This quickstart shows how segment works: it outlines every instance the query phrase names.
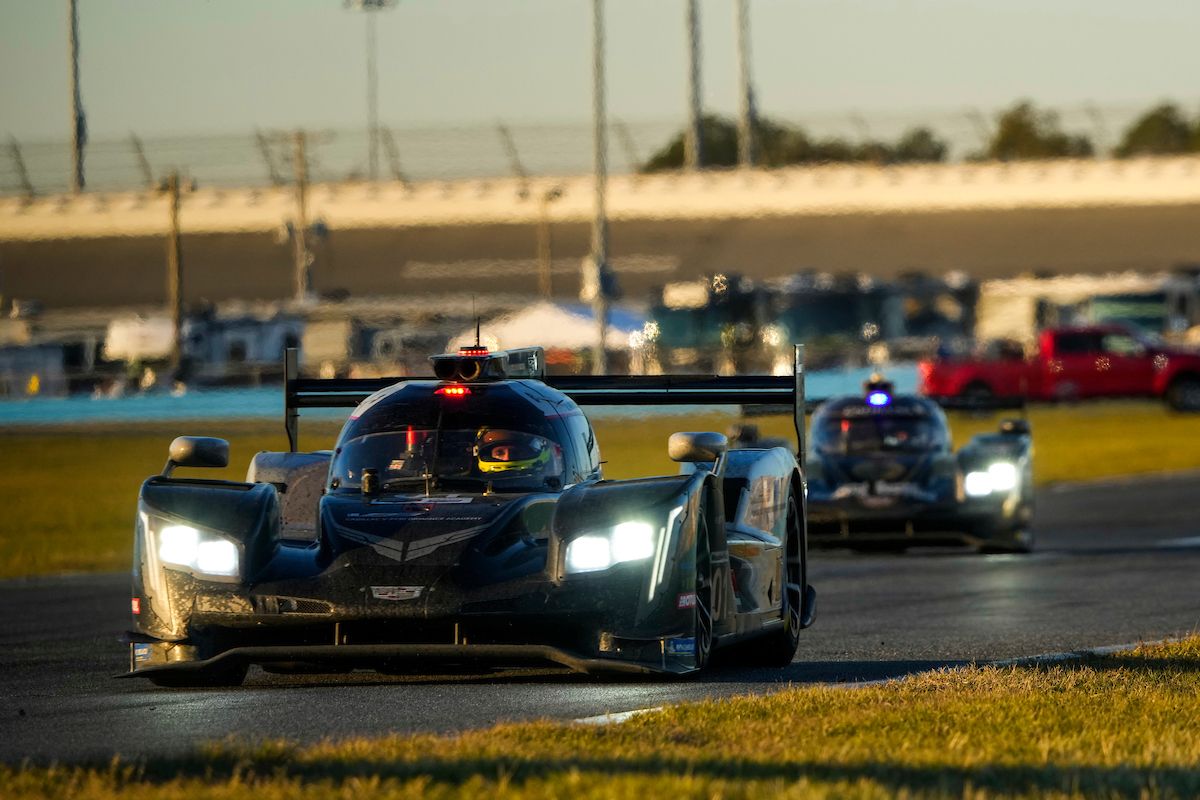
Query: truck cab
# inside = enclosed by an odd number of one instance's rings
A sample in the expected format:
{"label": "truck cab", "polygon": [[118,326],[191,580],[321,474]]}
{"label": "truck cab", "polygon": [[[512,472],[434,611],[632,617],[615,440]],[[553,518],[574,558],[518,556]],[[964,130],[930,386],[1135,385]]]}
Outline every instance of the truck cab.
{"label": "truck cab", "polygon": [[1048,401],[1108,397],[1162,397],[1176,410],[1200,411],[1200,353],[1166,347],[1122,325],[1049,328],[1039,334],[1037,350],[1027,355],[1000,347],[989,354],[964,358],[948,357],[922,362],[919,368],[923,393],[931,397],[976,399],[1019,398]]}

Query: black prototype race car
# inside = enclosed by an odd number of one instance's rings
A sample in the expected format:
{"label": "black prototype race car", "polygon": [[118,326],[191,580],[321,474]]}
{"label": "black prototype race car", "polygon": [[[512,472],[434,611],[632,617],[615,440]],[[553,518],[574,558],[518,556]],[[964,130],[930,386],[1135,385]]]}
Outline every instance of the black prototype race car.
{"label": "black prototype race car", "polygon": [[975,436],[955,454],[947,421],[941,406],[926,397],[895,395],[889,382],[869,380],[863,395],[832,399],[819,406],[813,415],[807,468],[809,509],[808,527],[812,543],[846,545],[858,549],[900,549],[919,544],[969,544],[987,552],[1029,552],[1033,546],[1032,441],[1028,424],[1024,419],[1005,419],[997,432]]}
{"label": "black prototype race car", "polygon": [[[798,346],[795,378],[544,377],[541,348],[495,353],[477,347],[432,359],[437,379],[298,379],[294,350],[288,352],[285,393],[290,452],[257,454],[245,482],[174,477],[173,467],[225,467],[229,448],[223,440],[199,437],[176,438],[164,472],[144,481],[139,498],[134,547],[130,673],[163,685],[237,685],[253,663],[273,671],[413,670],[432,663],[508,665],[553,662],[578,670],[681,674],[702,669],[717,648],[744,662],[787,665],[795,655],[800,630],[812,623],[816,592],[807,584],[804,482],[793,452],[786,448],[728,450],[720,433],[676,433],[669,440],[669,454],[683,466],[676,476],[617,481],[602,480],[599,444],[578,404],[792,403],[802,437],[804,415],[802,356]],[[299,408],[354,406],[333,451],[296,452]]]}

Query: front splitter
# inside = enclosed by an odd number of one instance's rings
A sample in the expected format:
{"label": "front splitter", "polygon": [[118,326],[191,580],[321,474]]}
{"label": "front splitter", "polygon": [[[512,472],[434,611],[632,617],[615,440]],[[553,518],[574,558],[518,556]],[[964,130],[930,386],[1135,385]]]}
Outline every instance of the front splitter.
{"label": "front splitter", "polygon": [[145,666],[117,676],[121,678],[142,677],[168,673],[201,675],[218,667],[241,663],[250,664],[266,664],[284,662],[309,662],[367,666],[385,661],[403,661],[411,664],[465,662],[507,665],[557,664],[581,673],[670,674],[674,671],[633,662],[584,657],[563,649],[547,645],[473,644],[367,644],[347,645],[312,645],[277,647],[235,647],[205,660],[175,662]]}

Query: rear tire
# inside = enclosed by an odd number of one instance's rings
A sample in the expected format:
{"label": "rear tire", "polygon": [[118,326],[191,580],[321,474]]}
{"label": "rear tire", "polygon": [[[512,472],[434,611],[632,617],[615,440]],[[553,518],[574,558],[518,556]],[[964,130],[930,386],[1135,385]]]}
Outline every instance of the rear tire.
{"label": "rear tire", "polygon": [[1168,387],[1165,398],[1169,406],[1174,410],[1182,412],[1195,412],[1200,411],[1200,379],[1185,376],[1175,379]]}
{"label": "rear tire", "polygon": [[973,381],[964,388],[961,394],[962,399],[969,403],[984,406],[992,402],[995,397],[995,393],[989,385],[981,381]]}

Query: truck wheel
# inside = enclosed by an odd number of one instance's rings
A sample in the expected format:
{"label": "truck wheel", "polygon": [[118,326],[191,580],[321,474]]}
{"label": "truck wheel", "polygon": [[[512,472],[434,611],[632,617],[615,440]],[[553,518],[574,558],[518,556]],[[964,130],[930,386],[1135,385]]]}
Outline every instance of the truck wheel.
{"label": "truck wheel", "polygon": [[965,402],[971,405],[985,406],[991,403],[995,399],[995,394],[989,385],[980,381],[975,381],[968,384],[962,391],[961,396]]}
{"label": "truck wheel", "polygon": [[1175,379],[1170,385],[1166,394],[1166,401],[1171,408],[1177,411],[1191,412],[1200,411],[1200,379],[1189,376],[1185,376]]}

